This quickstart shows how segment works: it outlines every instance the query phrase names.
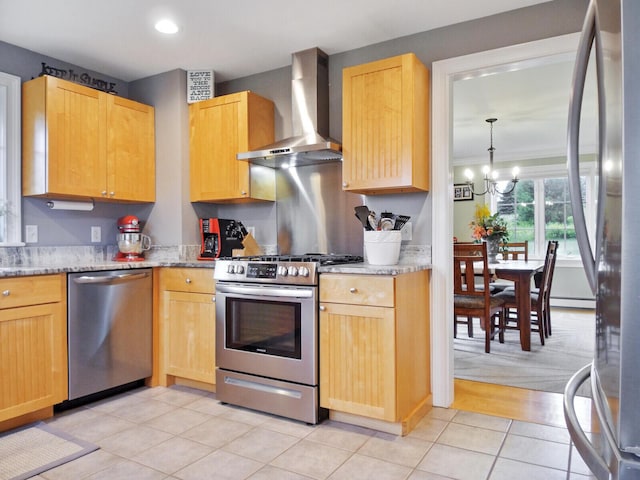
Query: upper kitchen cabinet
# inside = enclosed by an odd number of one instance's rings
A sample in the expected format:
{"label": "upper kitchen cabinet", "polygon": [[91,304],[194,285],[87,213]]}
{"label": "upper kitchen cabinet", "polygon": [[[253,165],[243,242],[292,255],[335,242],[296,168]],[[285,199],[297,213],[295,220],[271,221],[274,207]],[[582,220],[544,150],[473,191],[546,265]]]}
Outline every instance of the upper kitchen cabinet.
{"label": "upper kitchen cabinet", "polygon": [[217,97],[190,105],[190,196],[192,202],[210,202],[229,203],[260,200],[275,201],[275,171],[269,168],[237,160],[236,153],[249,151],[274,141],[274,103],[269,100],[249,91],[236,93]]}
{"label": "upper kitchen cabinet", "polygon": [[343,69],[343,189],[356,193],[371,194],[427,191],[429,186],[429,72],[413,53],[402,55]]}
{"label": "upper kitchen cabinet", "polygon": [[155,150],[154,111],[153,107],[116,96],[54,77],[43,76],[23,83],[23,195],[65,198],[94,198],[98,200],[132,202],[155,202]]}
{"label": "upper kitchen cabinet", "polygon": [[153,107],[120,97],[107,95],[107,182],[109,198],[145,202],[155,202],[155,136],[154,113]]}

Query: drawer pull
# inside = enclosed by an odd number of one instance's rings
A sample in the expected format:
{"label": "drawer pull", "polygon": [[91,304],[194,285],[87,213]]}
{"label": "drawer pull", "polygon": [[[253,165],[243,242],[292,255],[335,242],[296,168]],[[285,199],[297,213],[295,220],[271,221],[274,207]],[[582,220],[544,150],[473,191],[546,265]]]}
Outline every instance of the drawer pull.
{"label": "drawer pull", "polygon": [[192,282],[193,281],[189,278],[186,278],[185,282],[188,284],[191,284]]}
{"label": "drawer pull", "polygon": [[4,290],[2,293],[2,295],[6,297],[10,295],[10,290]]}
{"label": "drawer pull", "polygon": [[357,293],[358,291],[358,289],[354,287],[352,287],[349,289],[350,293]]}

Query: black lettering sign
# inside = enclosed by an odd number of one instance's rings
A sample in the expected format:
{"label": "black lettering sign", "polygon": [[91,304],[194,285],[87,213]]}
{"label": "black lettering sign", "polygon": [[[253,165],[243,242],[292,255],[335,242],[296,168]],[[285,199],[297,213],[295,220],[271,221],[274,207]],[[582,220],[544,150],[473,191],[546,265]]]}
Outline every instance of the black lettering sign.
{"label": "black lettering sign", "polygon": [[79,73],[71,69],[66,70],[50,66],[43,62],[41,64],[42,69],[38,76],[47,75],[67,80],[112,94],[117,94],[116,88],[116,82],[108,82],[108,81],[93,77],[87,73]]}

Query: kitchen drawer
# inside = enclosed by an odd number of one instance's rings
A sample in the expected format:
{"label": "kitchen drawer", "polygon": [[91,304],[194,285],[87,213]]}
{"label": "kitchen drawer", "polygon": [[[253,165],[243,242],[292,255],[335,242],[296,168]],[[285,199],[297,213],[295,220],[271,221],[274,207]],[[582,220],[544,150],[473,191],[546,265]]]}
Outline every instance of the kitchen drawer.
{"label": "kitchen drawer", "polygon": [[37,276],[15,277],[0,279],[0,309],[59,302],[62,300],[62,294],[63,290],[62,286],[63,278],[61,275],[39,275]]}
{"label": "kitchen drawer", "polygon": [[215,283],[213,277],[213,268],[164,268],[162,271],[161,289],[165,290],[212,294],[215,294]]}
{"label": "kitchen drawer", "polygon": [[320,302],[326,302],[390,307],[395,307],[395,278],[391,276],[367,275],[332,274],[322,274],[320,277]]}

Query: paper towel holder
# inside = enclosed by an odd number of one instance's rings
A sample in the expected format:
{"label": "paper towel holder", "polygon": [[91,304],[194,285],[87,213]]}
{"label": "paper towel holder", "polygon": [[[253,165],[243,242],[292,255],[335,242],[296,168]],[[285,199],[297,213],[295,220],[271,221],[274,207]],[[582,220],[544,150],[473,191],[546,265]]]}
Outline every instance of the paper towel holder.
{"label": "paper towel holder", "polygon": [[47,200],[47,205],[50,209],[57,210],[63,210],[86,211],[92,211],[94,208],[94,204],[93,200],[89,201],[77,201],[55,200]]}

